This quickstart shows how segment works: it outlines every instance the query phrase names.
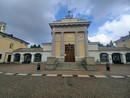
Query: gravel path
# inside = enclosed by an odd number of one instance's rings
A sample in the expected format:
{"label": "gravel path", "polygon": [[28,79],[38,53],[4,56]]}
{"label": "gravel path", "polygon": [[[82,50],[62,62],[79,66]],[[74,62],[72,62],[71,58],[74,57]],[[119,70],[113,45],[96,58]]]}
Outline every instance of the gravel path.
{"label": "gravel path", "polygon": [[37,77],[28,76],[24,76],[10,75],[12,76],[6,75],[2,75],[1,73],[0,78],[0,98],[130,98],[130,78],[117,79],[113,78],[92,78],[94,77],[88,78],[70,77],[47,77],[43,76]]}

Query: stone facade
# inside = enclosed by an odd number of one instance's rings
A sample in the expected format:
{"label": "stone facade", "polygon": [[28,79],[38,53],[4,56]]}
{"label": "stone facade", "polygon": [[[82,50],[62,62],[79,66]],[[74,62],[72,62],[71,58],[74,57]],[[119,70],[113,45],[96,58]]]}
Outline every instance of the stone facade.
{"label": "stone facade", "polygon": [[129,35],[125,36],[120,38],[119,40],[115,41],[117,47],[126,47],[130,48],[130,32],[129,30]]}
{"label": "stone facade", "polygon": [[91,23],[84,20],[80,20],[75,18],[65,18],[59,21],[55,21],[51,23],[50,22],[50,26],[52,30],[52,39],[53,37],[52,44],[52,56],[59,58],[62,58],[63,62],[65,61],[65,56],[70,54],[65,54],[67,53],[65,49],[66,49],[65,46],[69,44],[72,45],[74,45],[74,55],[75,61],[77,61],[82,58],[85,57],[89,56],[88,51],[88,31],[87,29],[90,24]]}
{"label": "stone facade", "polygon": [[27,47],[29,43],[26,42],[13,36],[12,34],[8,34],[3,32],[0,32],[0,63],[7,62],[11,62],[12,59],[13,61],[13,57],[12,52],[17,49],[20,48],[27,48]]}

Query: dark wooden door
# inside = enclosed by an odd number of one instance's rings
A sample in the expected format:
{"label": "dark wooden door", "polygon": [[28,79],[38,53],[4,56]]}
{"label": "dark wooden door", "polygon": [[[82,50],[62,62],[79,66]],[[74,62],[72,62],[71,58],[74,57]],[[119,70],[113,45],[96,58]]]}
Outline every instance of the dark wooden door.
{"label": "dark wooden door", "polygon": [[75,58],[74,45],[72,44],[68,44],[66,45],[65,46],[65,62],[75,62]]}

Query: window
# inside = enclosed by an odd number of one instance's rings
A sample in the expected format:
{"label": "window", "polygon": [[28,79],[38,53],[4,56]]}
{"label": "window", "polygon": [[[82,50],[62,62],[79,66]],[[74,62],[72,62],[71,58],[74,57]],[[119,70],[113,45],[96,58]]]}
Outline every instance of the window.
{"label": "window", "polygon": [[103,62],[108,62],[109,61],[108,58],[108,54],[106,53],[101,53],[100,56],[100,61]]}
{"label": "window", "polygon": [[14,44],[12,43],[11,42],[9,48],[11,48],[12,49]]}
{"label": "window", "polygon": [[20,62],[20,54],[18,53],[17,52],[14,56],[14,61],[16,62]]}
{"label": "window", "polygon": [[0,32],[2,30],[2,26],[0,26]]}
{"label": "window", "polygon": [[0,59],[2,59],[2,54],[0,54]]}
{"label": "window", "polygon": [[126,53],[126,61],[129,62],[130,62],[130,53]]}
{"label": "window", "polygon": [[41,62],[41,57],[43,56],[39,53],[36,53],[34,56],[34,62]]}

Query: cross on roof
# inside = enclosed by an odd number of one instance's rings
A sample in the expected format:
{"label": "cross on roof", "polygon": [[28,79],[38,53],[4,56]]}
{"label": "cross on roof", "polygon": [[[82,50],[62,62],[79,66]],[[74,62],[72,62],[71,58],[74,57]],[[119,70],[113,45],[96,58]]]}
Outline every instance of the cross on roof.
{"label": "cross on roof", "polygon": [[69,10],[67,13],[66,18],[73,18],[73,15],[71,11]]}

